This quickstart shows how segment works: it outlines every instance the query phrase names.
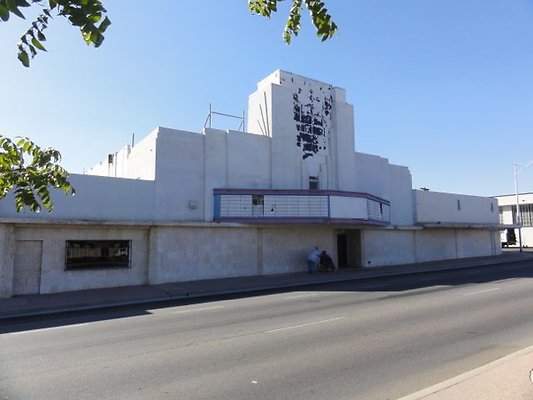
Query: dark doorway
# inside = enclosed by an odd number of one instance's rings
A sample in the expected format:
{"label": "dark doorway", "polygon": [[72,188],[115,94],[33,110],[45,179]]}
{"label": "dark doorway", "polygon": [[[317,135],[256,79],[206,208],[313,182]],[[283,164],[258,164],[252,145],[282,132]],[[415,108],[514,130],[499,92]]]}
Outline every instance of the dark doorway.
{"label": "dark doorway", "polygon": [[338,266],[339,268],[343,268],[348,266],[348,255],[347,234],[345,233],[340,233],[338,234],[337,235],[337,248],[338,262]]}
{"label": "dark doorway", "polygon": [[361,231],[356,229],[339,230],[336,235],[337,241],[337,247],[338,267],[341,268],[350,267],[354,268],[361,267]]}

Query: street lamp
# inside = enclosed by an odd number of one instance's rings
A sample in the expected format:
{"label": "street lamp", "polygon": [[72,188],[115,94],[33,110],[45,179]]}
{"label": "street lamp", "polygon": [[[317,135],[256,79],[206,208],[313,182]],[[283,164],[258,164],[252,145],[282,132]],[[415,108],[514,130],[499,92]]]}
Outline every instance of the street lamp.
{"label": "street lamp", "polygon": [[519,251],[522,252],[522,237],[521,232],[522,222],[520,208],[519,200],[518,181],[518,174],[522,172],[526,168],[532,164],[533,164],[533,160],[529,160],[521,169],[518,169],[518,166],[516,162],[513,164],[514,170],[515,196],[516,194],[516,224],[518,225],[519,243]]}

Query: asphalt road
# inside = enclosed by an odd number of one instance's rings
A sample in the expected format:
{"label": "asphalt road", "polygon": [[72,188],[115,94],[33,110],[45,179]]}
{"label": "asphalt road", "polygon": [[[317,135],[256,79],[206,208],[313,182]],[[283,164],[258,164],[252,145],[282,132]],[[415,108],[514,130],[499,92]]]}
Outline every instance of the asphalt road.
{"label": "asphalt road", "polygon": [[0,323],[0,399],[18,400],[197,399],[395,399],[452,377],[533,344],[533,264],[526,262],[497,266],[313,286],[295,291],[281,292],[153,308],[131,307],[96,313]]}

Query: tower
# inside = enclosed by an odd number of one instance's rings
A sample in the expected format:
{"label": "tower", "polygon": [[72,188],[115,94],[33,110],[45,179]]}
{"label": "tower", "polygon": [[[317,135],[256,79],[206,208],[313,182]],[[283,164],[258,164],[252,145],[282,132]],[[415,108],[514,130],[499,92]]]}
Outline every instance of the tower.
{"label": "tower", "polygon": [[271,137],[271,157],[272,161],[271,174],[273,188],[288,189],[315,189],[348,190],[349,182],[344,182],[339,171],[339,162],[343,159],[343,167],[353,165],[354,139],[353,106],[346,103],[344,90],[328,84],[283,71],[279,69],[258,83],[256,92],[249,96],[248,119],[248,132]]}

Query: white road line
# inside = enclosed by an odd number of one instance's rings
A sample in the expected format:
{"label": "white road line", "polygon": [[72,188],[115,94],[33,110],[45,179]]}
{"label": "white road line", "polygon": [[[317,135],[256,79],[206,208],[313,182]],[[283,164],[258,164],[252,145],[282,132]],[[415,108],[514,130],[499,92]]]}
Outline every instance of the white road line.
{"label": "white road line", "polygon": [[225,307],[221,305],[219,306],[214,306],[208,307],[198,308],[183,310],[173,311],[172,314],[178,314],[194,312],[199,311],[204,311],[218,309]]}
{"label": "white road line", "polygon": [[78,323],[80,324],[75,324],[60,326],[47,328],[35,329],[30,329],[25,331],[11,332],[7,334],[11,335],[16,335],[32,333],[36,333],[49,331],[63,329],[78,327],[87,325],[90,323]]}
{"label": "white road line", "polygon": [[270,333],[283,331],[303,327],[320,324],[340,320],[345,318],[347,317],[339,317],[335,318],[318,321],[302,324],[286,327],[269,330],[264,332],[265,333]]}
{"label": "white road line", "polygon": [[468,293],[464,294],[464,296],[468,296],[480,294],[486,293],[498,290],[501,288],[492,288],[490,289],[489,289],[473,292]]}
{"label": "white road line", "polygon": [[288,296],[285,296],[284,299],[292,299],[306,297],[312,296],[316,296],[318,294],[316,293],[306,293],[304,294],[300,294]]}

